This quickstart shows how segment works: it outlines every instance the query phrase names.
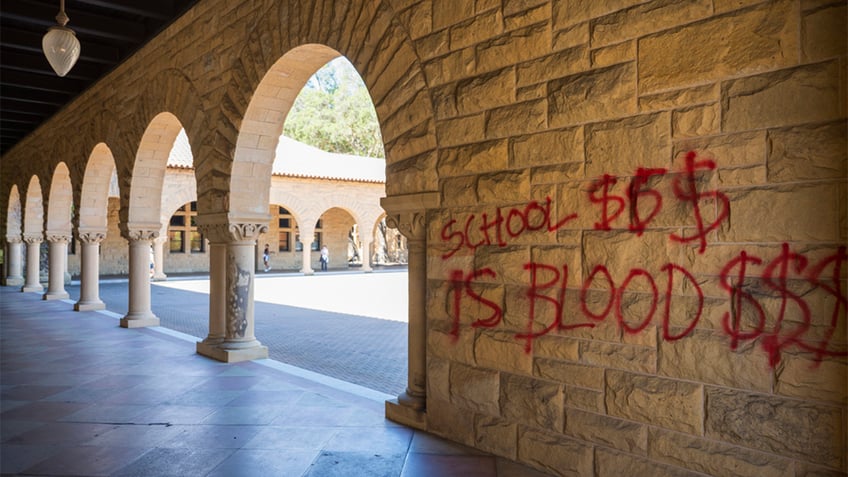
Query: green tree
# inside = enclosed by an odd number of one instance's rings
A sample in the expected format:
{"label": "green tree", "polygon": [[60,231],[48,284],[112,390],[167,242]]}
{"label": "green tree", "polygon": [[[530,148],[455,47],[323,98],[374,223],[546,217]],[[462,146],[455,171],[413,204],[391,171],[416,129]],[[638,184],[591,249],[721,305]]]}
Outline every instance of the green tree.
{"label": "green tree", "polygon": [[294,139],[330,152],[384,158],[382,139],[375,109],[365,85],[353,66],[346,58],[340,57],[329,62],[312,76],[301,91],[295,101],[284,125],[283,134]]}

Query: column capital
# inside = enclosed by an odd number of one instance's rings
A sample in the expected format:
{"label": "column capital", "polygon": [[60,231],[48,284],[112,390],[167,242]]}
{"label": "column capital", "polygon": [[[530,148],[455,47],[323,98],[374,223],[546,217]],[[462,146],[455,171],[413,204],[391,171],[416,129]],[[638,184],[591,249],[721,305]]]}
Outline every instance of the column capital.
{"label": "column capital", "polygon": [[68,243],[71,237],[69,233],[65,232],[53,231],[47,231],[45,234],[47,242],[52,243]]}
{"label": "column capital", "polygon": [[106,235],[106,231],[86,231],[80,230],[78,233],[79,240],[83,243],[100,243],[105,239]]}
{"label": "column capital", "polygon": [[389,227],[398,229],[410,242],[416,242],[423,241],[426,236],[426,219],[425,214],[422,210],[421,212],[405,212],[397,214],[387,215],[386,220]]}
{"label": "column capital", "polygon": [[156,239],[159,235],[159,230],[145,229],[130,229],[127,233],[127,238],[132,241],[148,241]]}
{"label": "column capital", "polygon": [[21,235],[19,234],[8,234],[10,235],[6,235],[6,242],[9,243],[20,243],[23,241]]}
{"label": "column capital", "polygon": [[392,196],[381,199],[381,205],[387,213],[386,221],[389,226],[397,229],[410,241],[423,241],[426,237],[426,213],[427,209],[438,208],[440,201],[439,192],[424,192],[422,193]]}
{"label": "column capital", "polygon": [[219,244],[245,242],[253,242],[257,239],[259,235],[268,231],[268,223],[242,222],[238,223],[222,223],[199,225],[198,228],[210,242]]}
{"label": "column capital", "polygon": [[28,244],[34,244],[43,242],[44,239],[43,234],[39,233],[36,234],[26,233],[23,236],[23,241],[27,243]]}

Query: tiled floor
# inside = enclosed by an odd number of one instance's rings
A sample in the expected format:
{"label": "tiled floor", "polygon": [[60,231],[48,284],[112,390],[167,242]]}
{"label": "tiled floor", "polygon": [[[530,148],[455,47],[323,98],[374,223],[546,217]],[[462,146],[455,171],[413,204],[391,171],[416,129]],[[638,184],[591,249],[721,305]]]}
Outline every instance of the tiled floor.
{"label": "tiled floor", "polygon": [[284,370],[274,361],[222,364],[195,354],[193,343],[159,329],[121,329],[116,319],[97,312],[74,312],[69,302],[40,300],[42,295],[0,286],[0,471],[5,475],[228,476],[513,476],[539,476],[544,475],[504,459],[485,455],[385,420],[379,395],[331,386]]}

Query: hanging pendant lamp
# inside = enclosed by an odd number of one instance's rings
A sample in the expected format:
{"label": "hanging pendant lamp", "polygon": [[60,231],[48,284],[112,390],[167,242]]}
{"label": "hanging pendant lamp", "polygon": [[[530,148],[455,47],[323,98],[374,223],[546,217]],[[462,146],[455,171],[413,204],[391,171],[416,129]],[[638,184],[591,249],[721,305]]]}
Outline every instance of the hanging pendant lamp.
{"label": "hanging pendant lamp", "polygon": [[60,11],[55,18],[58,24],[50,27],[44,36],[42,42],[43,51],[48,61],[58,76],[64,77],[75,64],[79,57],[80,53],[80,44],[73,30],[64,26],[68,23],[69,19],[64,10],[64,0],[60,0]]}

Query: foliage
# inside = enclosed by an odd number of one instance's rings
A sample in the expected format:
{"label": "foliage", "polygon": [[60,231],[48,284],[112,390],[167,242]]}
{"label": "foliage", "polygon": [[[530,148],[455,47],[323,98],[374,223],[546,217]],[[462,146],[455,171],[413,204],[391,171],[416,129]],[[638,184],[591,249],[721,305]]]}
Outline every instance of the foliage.
{"label": "foliage", "polygon": [[384,158],[383,145],[377,115],[366,87],[351,63],[345,57],[339,57],[318,70],[308,81],[296,99],[289,113],[284,126],[283,134],[294,139],[330,152]]}

